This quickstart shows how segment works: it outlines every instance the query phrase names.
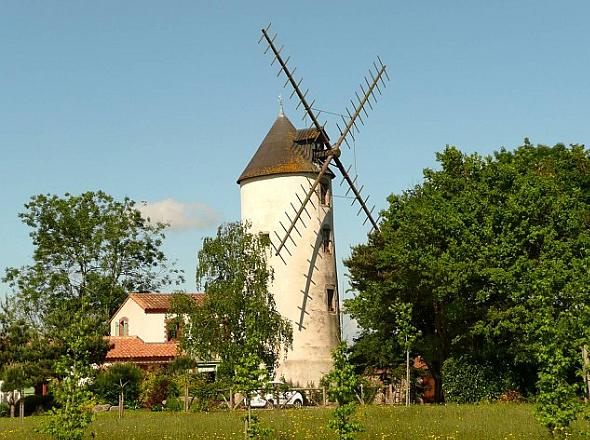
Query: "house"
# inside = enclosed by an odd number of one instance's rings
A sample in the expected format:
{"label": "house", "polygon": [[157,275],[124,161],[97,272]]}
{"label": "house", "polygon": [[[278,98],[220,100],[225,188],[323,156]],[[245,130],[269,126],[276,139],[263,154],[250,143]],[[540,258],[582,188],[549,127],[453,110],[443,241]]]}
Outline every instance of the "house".
{"label": "house", "polygon": [[[166,365],[176,358],[179,354],[175,331],[167,330],[167,314],[170,310],[172,294],[166,293],[141,293],[135,292],[130,294],[110,320],[110,331],[109,342],[111,346],[106,356],[106,363],[125,362],[133,363],[143,368]],[[215,362],[206,362],[199,365],[199,372],[215,372]],[[198,304],[204,300],[204,293],[191,293],[190,295]]]}

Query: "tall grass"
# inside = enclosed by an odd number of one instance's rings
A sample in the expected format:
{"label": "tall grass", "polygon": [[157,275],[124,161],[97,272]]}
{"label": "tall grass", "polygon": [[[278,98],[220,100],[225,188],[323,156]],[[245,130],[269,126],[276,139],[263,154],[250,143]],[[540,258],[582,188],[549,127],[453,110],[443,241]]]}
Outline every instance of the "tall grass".
{"label": "tall grass", "polygon": [[[485,405],[461,405],[394,407],[364,406],[357,410],[358,419],[366,426],[366,431],[359,435],[359,439],[463,439],[467,440],[490,439],[547,439],[551,438],[532,416],[533,406],[522,404],[489,404]],[[94,433],[95,438],[113,440],[187,439],[241,439],[243,426],[241,419],[245,413],[238,411],[221,411],[206,413],[155,413],[144,411],[127,411],[123,420],[118,420],[115,413],[100,413],[88,432],[88,438]],[[263,423],[274,430],[273,439],[316,439],[329,440],[335,437],[326,427],[330,409],[305,408],[298,410],[262,410],[257,411]],[[49,438],[36,433],[35,428],[42,422],[43,416],[28,417],[23,423],[18,420],[0,419],[0,439],[27,440]],[[590,430],[590,424],[580,421],[573,426],[571,439],[588,439],[580,433],[581,429]]]}

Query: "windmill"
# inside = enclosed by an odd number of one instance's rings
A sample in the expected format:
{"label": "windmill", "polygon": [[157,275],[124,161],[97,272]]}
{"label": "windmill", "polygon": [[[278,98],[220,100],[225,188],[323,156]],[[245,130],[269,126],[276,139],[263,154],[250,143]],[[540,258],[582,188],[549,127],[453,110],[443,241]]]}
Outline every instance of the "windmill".
{"label": "windmill", "polygon": [[340,340],[339,297],[337,288],[336,263],[333,233],[333,209],[332,180],[340,173],[341,185],[346,184],[346,193],[358,207],[357,215],[364,213],[364,225],[369,221],[373,229],[378,229],[378,220],[373,215],[374,207],[368,208],[368,197],[362,197],[363,186],[357,187],[357,176],[350,177],[351,167],[346,168],[340,158],[342,145],[350,145],[373,105],[388,77],[385,66],[378,56],[360,87],[340,123],[336,123],[339,138],[332,144],[324,124],[317,119],[321,113],[301,86],[303,79],[295,80],[295,69],[288,68],[290,57],[283,58],[284,45],[279,48],[275,43],[277,35],[270,37],[270,25],[262,31],[259,42],[265,42],[272,57],[271,65],[278,63],[277,77],[283,75],[285,79],[283,87],[292,86],[289,98],[298,97],[297,109],[303,107],[303,118],[311,120],[311,127],[297,130],[284,114],[282,106],[278,117],[249,163],[239,178],[242,219],[250,222],[254,231],[268,235],[274,251],[269,261],[275,272],[272,288],[278,311],[293,323],[293,348],[279,366],[276,374],[301,385],[318,384],[321,377],[331,369],[331,351]]}

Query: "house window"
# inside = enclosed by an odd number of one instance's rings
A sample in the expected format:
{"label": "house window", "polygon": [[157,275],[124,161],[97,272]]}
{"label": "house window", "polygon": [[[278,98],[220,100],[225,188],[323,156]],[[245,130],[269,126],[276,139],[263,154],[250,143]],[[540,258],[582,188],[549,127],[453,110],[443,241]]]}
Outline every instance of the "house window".
{"label": "house window", "polygon": [[329,206],[330,204],[329,183],[326,181],[321,181],[319,187],[320,185],[320,203],[325,206]]}
{"label": "house window", "polygon": [[323,228],[322,229],[322,248],[325,253],[331,253],[332,251],[332,239],[331,230],[329,227],[325,227]]}
{"label": "house window", "polygon": [[129,334],[128,318],[124,317],[119,320],[118,325],[118,336],[128,336]]}
{"label": "house window", "polygon": [[180,334],[180,321],[177,319],[166,320],[166,340],[169,341],[177,340],[179,338]]}
{"label": "house window", "polygon": [[328,286],[326,290],[327,306],[327,310],[330,312],[336,312],[336,297],[335,290],[334,286]]}

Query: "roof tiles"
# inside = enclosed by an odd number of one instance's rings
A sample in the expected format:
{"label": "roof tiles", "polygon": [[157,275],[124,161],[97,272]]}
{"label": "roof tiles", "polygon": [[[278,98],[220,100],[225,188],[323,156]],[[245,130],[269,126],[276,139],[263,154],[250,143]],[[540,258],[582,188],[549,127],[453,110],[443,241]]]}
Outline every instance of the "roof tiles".
{"label": "roof tiles", "polygon": [[[134,292],[128,296],[135,301],[146,313],[166,313],[170,309],[172,294],[154,293],[142,293]],[[204,293],[186,293],[189,295],[198,303],[202,303],[204,300]]]}
{"label": "roof tiles", "polygon": [[106,362],[125,361],[139,361],[162,360],[170,360],[177,356],[177,345],[174,341],[163,343],[147,343],[137,336],[111,336],[107,339],[112,346],[106,356]]}

